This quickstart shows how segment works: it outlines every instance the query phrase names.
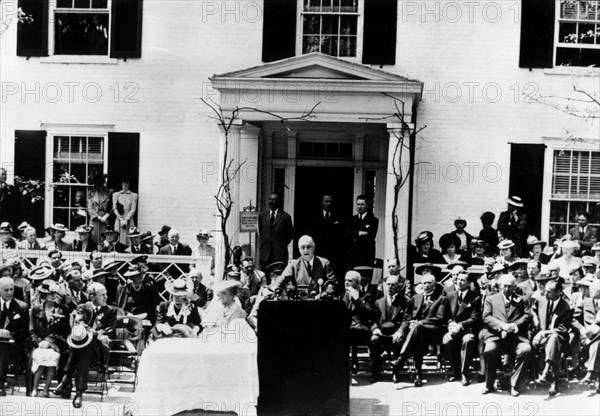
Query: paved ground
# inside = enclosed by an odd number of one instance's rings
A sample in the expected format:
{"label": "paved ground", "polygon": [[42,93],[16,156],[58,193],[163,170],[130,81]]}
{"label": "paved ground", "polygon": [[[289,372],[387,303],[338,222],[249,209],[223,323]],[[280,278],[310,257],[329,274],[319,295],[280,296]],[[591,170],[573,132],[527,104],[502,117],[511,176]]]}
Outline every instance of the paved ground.
{"label": "paved ground", "polygon": [[[362,372],[353,378],[350,393],[351,398],[350,407],[352,415],[394,415],[418,416],[457,415],[505,415],[509,416],[568,415],[600,415],[600,396],[574,383],[560,395],[549,400],[544,390],[533,389],[523,392],[520,397],[513,398],[506,392],[499,392],[485,396],[481,395],[482,384],[473,384],[465,388],[458,383],[450,383],[435,375],[429,376],[424,386],[416,389],[409,381],[393,384],[389,374],[385,375],[383,381],[375,384],[369,384],[369,373]],[[131,395],[125,386],[118,389],[112,388],[102,402],[98,396],[85,394],[84,405],[81,409],[73,409],[70,401],[53,397],[49,399],[25,397],[22,391],[0,399],[0,416],[101,415],[122,415],[124,404],[129,402]]]}

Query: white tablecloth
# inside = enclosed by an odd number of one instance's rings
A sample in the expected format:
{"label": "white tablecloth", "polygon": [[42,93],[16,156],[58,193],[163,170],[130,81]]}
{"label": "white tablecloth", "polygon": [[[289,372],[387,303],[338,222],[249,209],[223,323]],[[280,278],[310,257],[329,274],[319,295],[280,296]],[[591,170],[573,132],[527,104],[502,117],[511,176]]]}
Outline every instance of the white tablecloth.
{"label": "white tablecloth", "polygon": [[233,411],[240,415],[255,415],[258,393],[257,346],[255,334],[242,320],[235,320],[225,332],[207,329],[196,339],[162,339],[153,343],[143,352],[138,372],[139,382],[131,401],[137,415],[171,415],[185,410],[200,409],[218,411]]}

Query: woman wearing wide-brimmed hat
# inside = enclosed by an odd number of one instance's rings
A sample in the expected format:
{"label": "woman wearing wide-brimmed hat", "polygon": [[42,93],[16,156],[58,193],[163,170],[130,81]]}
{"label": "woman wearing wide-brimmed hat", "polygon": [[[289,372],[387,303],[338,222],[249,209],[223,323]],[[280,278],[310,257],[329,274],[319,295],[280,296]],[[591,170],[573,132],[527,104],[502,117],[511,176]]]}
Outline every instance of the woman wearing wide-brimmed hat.
{"label": "woman wearing wide-brimmed hat", "polygon": [[[196,337],[200,330],[201,320],[198,310],[190,301],[192,294],[193,287],[190,280],[179,278],[165,282],[165,288],[170,295],[170,300],[163,302],[159,305],[158,312],[155,325],[151,332],[152,339],[157,339],[167,337]],[[187,326],[190,331],[182,331],[181,326]]]}
{"label": "woman wearing wide-brimmed hat", "polygon": [[73,251],[76,251],[86,253],[90,253],[98,249],[98,246],[95,241],[92,240],[91,237],[94,227],[89,225],[80,225],[74,230],[78,234],[78,238],[74,240],[73,245]]}
{"label": "woman wearing wide-brimmed hat", "polygon": [[498,244],[499,254],[498,258],[497,256],[497,261],[507,266],[513,263],[518,257],[516,254],[515,243],[511,240],[503,240]]}
{"label": "woman wearing wide-brimmed hat", "polygon": [[545,241],[541,241],[536,238],[538,237],[533,236],[529,236],[527,239],[528,250],[530,254],[529,259],[538,261],[542,264],[548,264],[550,260],[551,256],[547,255],[543,251],[547,244]]}
{"label": "woman wearing wide-brimmed hat", "polygon": [[428,263],[441,264],[445,263],[441,253],[433,247],[433,233],[429,231],[424,231],[419,234],[415,240],[416,249],[416,253],[414,253],[413,263]]}
{"label": "woman wearing wide-brimmed hat", "polygon": [[57,302],[56,296],[59,290],[58,285],[53,281],[48,279],[43,281],[37,289],[41,303],[31,308],[30,313],[30,334],[35,348],[32,353],[32,371],[34,377],[32,394],[36,397],[39,383],[44,372],[46,373],[46,381],[44,391],[44,397],[49,397],[49,388],[62,355],[66,353],[68,347],[66,341],[70,329],[69,322],[69,312],[67,307]]}
{"label": "woman wearing wide-brimmed hat", "polygon": [[523,212],[524,204],[521,198],[517,196],[512,196],[507,199],[508,209],[500,214],[497,227],[503,238],[513,241],[515,245],[515,253],[517,257],[523,257],[527,256],[526,248],[527,228],[527,215]]}
{"label": "woman wearing wide-brimmed hat", "polygon": [[67,243],[62,239],[66,236],[66,232],[69,231],[67,227],[60,223],[55,223],[47,228],[46,230],[52,239],[46,245],[48,250],[71,251],[73,250],[73,246],[71,243]]}
{"label": "woman wearing wide-brimmed hat", "polygon": [[439,244],[442,250],[442,256],[445,264],[453,264],[461,262],[465,262],[468,260],[459,250],[461,243],[459,237],[452,233],[448,233],[443,235],[440,239]]}

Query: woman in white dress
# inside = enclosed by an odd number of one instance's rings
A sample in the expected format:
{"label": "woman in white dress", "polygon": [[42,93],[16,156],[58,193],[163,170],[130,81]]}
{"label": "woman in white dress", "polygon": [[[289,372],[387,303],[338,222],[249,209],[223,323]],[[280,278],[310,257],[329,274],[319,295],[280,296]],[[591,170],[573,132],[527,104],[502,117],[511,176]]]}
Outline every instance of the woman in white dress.
{"label": "woman in white dress", "polygon": [[137,209],[138,195],[129,189],[130,184],[130,180],[126,178],[122,178],[122,190],[118,192],[113,193],[112,198],[112,203],[113,211],[116,217],[114,228],[120,231],[119,238],[119,242],[128,246],[130,245],[127,239],[129,229],[136,226],[133,219]]}
{"label": "woman in white dress", "polygon": [[[202,326],[207,329],[222,331],[228,328],[231,322],[237,319],[245,320],[247,314],[242,307],[241,303],[237,297],[237,293],[240,283],[236,281],[230,281],[226,280],[215,284],[213,289],[216,296],[210,303],[203,314],[202,321]],[[206,333],[216,333],[210,330]]]}

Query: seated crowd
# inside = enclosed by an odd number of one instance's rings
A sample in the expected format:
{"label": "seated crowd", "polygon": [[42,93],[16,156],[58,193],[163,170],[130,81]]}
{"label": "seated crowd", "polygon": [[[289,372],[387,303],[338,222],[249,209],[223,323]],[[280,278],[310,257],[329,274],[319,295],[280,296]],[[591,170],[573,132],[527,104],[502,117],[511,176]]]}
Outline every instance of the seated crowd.
{"label": "seated crowd", "polygon": [[[49,396],[50,381],[55,377],[60,381],[54,393],[68,399],[75,387],[74,407],[81,407],[92,362],[106,367],[111,344],[124,330],[143,334],[144,344],[166,337],[198,337],[208,327],[228,325],[236,319],[244,319],[258,331],[258,311],[263,301],[296,300],[342,300],[347,308],[352,359],[351,372],[358,373],[357,345],[368,345],[373,383],[382,378],[384,352],[388,352],[394,381],[399,382],[411,357],[416,372],[414,386],[423,385],[423,360],[428,351],[441,351],[450,368],[449,380],[469,385],[475,368],[485,383],[484,394],[497,390],[497,368],[513,361],[509,392],[516,397],[528,376],[550,386],[549,394],[556,394],[563,357],[570,357],[571,374],[582,375],[582,383],[597,383],[600,367],[598,348],[600,341],[600,243],[562,238],[551,256],[542,252],[546,243],[530,237],[515,236],[521,245],[491,229],[490,212],[482,216],[484,228],[477,239],[466,234],[464,219],[455,221],[457,230],[441,237],[442,252],[435,250],[432,232],[420,232],[409,256],[409,268],[415,263],[415,284],[401,275],[397,258],[388,260],[385,279],[375,283],[371,267],[358,267],[336,277],[330,260],[319,256],[314,239],[306,234],[297,241],[301,257],[287,263],[275,262],[262,271],[255,269],[253,258],[242,258],[235,248],[233,264],[227,267],[222,280],[214,277],[214,249],[208,242],[212,235],[205,229],[197,234],[199,245],[195,250],[179,241],[179,232],[165,225],[158,234],[160,241],[153,243],[154,235],[131,228],[128,234],[129,247],[119,241],[119,231],[107,227],[102,233],[103,241],[92,240],[92,226],[83,225],[77,231],[80,237],[73,243],[64,243],[66,229],[58,223],[49,228],[51,240],[42,245],[37,239],[35,229],[25,224],[16,239],[10,224],[0,223],[0,239],[5,249],[47,250],[43,260],[19,257],[4,259],[0,272],[0,396],[6,395],[5,386],[9,365],[26,364],[27,394]],[[162,265],[147,263],[155,245],[159,254],[195,256],[199,262]],[[66,261],[62,252],[75,250],[86,253],[86,262]],[[110,252],[132,253],[128,261],[115,260]],[[47,382],[42,393],[37,390],[44,374]],[[537,358],[542,364],[532,365]]]}

